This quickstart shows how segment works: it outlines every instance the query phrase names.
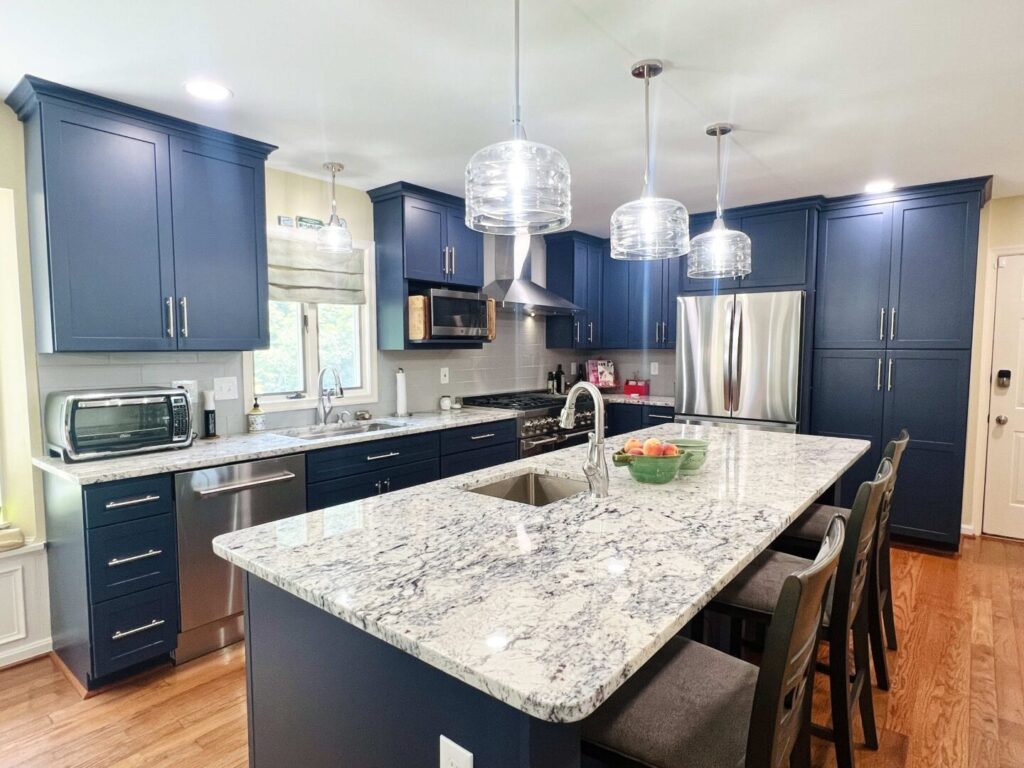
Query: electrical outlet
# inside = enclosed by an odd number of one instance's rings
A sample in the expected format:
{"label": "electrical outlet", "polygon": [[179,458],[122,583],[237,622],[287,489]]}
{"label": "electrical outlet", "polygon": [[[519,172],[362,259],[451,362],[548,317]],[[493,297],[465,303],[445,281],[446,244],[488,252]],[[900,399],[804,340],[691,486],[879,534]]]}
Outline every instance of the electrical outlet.
{"label": "electrical outlet", "polygon": [[220,378],[214,378],[214,384],[215,400],[221,401],[238,399],[238,394],[237,377],[224,377]]}
{"label": "electrical outlet", "polygon": [[579,365],[575,362],[571,362],[570,365],[570,375],[575,376],[577,375],[577,365]]}
{"label": "electrical outlet", "polygon": [[190,401],[193,405],[197,405],[199,402],[199,397],[198,382],[195,380],[175,380],[170,383],[172,387],[184,389],[189,395]]}
{"label": "electrical outlet", "polygon": [[656,362],[650,362],[650,375],[654,376],[658,375],[659,371],[659,364]]}
{"label": "electrical outlet", "polygon": [[450,374],[449,367],[440,367],[440,384],[448,384],[450,381]]}
{"label": "electrical outlet", "polygon": [[440,768],[473,768],[473,754],[463,748],[443,735],[440,735]]}

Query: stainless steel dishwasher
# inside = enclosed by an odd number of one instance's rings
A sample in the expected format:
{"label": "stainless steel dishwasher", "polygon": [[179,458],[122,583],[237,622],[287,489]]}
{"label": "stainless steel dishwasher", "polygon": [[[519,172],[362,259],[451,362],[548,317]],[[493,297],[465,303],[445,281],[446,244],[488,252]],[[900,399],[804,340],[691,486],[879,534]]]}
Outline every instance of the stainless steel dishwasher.
{"label": "stainless steel dishwasher", "polygon": [[214,554],[211,542],[217,535],[288,517],[305,512],[305,456],[294,455],[283,457],[210,468],[175,475],[175,489],[180,592],[180,627],[174,659],[179,664],[243,638],[243,571]]}

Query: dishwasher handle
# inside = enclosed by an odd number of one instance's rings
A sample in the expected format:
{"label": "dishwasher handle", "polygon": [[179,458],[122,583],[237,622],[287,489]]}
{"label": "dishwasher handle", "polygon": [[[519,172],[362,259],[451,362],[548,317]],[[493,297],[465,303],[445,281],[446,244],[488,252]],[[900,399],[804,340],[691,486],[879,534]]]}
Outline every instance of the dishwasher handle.
{"label": "dishwasher handle", "polygon": [[295,473],[285,471],[278,474],[265,477],[231,483],[198,490],[196,492],[200,498],[208,498],[212,496],[239,492],[257,487],[286,482],[295,478]]}

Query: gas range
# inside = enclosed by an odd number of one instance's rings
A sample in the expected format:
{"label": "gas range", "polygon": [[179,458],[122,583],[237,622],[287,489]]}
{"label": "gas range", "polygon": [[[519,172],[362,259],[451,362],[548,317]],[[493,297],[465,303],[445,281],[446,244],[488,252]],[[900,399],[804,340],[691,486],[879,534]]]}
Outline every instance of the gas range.
{"label": "gas range", "polygon": [[588,433],[592,430],[594,422],[594,405],[591,399],[584,394],[577,399],[575,426],[572,430],[563,430],[558,423],[560,414],[566,399],[565,395],[550,394],[542,391],[528,391],[464,397],[463,401],[466,405],[508,410],[515,413],[520,444],[520,456],[524,457],[586,442]]}

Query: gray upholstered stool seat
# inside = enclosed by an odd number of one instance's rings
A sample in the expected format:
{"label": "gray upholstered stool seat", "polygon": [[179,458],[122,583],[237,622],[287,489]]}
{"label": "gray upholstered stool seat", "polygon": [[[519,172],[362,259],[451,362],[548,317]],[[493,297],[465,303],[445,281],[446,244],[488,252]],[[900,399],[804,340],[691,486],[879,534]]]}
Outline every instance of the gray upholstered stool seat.
{"label": "gray upholstered stool seat", "polygon": [[[774,611],[784,582],[788,576],[809,566],[812,561],[801,557],[773,550],[764,550],[716,596],[715,603],[722,603],[739,608],[769,615]],[[824,531],[819,540],[824,537]]]}
{"label": "gray upholstered stool seat", "polygon": [[830,523],[836,514],[840,515],[845,519],[849,519],[850,509],[823,504],[812,504],[795,522],[788,527],[782,535],[786,537],[798,538],[813,543],[816,547],[823,538]]}
{"label": "gray upholstered stool seat", "polygon": [[693,641],[675,637],[583,723],[583,738],[611,752],[661,768],[743,768],[758,669],[753,665]]}

